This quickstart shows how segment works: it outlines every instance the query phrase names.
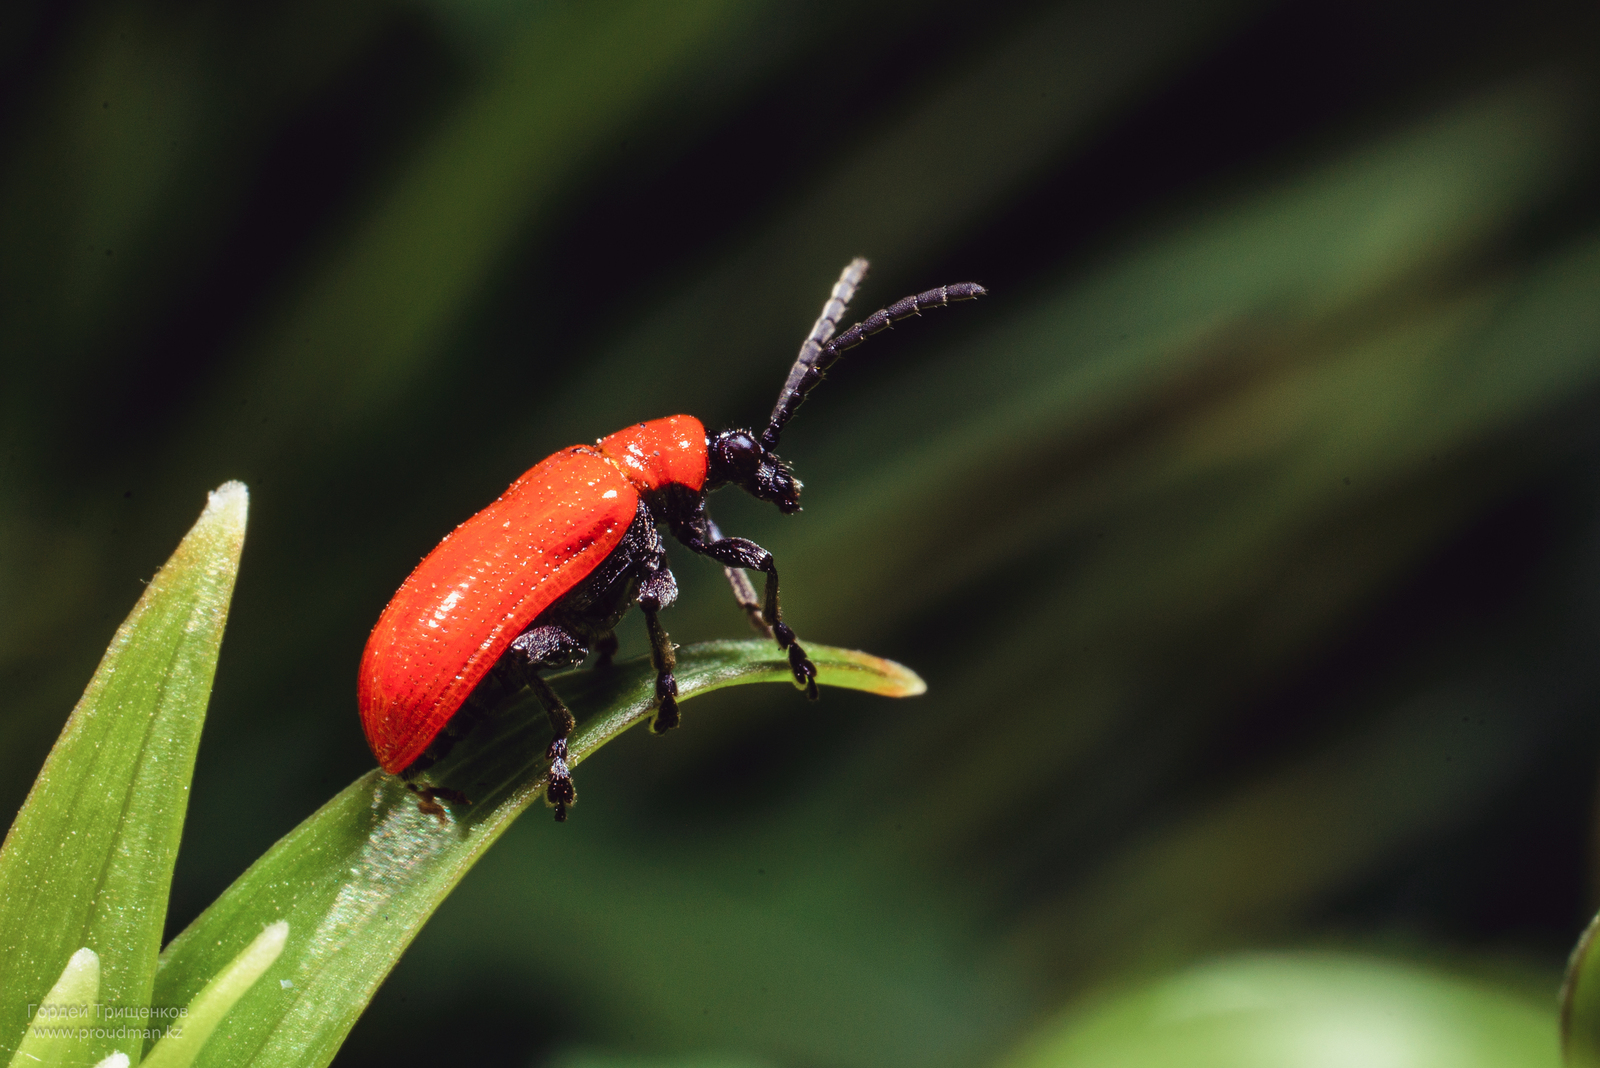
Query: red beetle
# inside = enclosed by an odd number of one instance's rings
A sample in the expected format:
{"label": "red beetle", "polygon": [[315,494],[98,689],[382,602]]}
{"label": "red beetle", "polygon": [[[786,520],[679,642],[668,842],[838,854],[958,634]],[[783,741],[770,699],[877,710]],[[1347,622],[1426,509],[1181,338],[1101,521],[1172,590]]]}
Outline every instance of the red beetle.
{"label": "red beetle", "polygon": [[[986,290],[972,282],[932,289],[884,308],[834,338],[835,326],[868,267],[858,258],[846,268],[803,346],[764,431],[733,429],[709,437],[699,420],[681,414],[632,426],[587,445],[565,448],[531,468],[489,506],[457,527],[414,569],[381,615],[361,657],[358,688],[360,714],[369,743],[383,769],[408,780],[438,760],[478,717],[526,685],[546,709],[555,735],[546,754],[552,766],[546,800],[561,821],[576,797],[567,763],[567,743],[575,718],[538,672],[577,665],[595,648],[605,665],[617,648],[613,628],[635,602],[644,612],[656,675],[656,733],[678,725],[673,647],[657,615],[677,598],[676,580],[667,567],[658,523],[692,551],[721,562],[753,624],[785,650],[797,685],[816,698],[815,668],[780,615],[777,571],[771,554],[749,540],[723,537],[706,511],[706,492],[730,483],[790,514],[798,510],[801,485],[773,452],[783,427],[840,353],[920,310],[983,296]],[[764,606],[740,568],[765,573]],[[443,815],[433,798],[449,792],[416,788],[427,810]]]}

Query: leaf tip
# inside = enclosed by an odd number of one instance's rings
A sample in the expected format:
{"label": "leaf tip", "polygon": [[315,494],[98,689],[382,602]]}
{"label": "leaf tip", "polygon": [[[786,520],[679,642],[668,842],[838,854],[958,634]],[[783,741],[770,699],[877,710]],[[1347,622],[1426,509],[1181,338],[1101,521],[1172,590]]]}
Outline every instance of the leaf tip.
{"label": "leaf tip", "polygon": [[899,698],[919,696],[927,692],[927,684],[915,671],[895,661],[854,650],[830,650],[832,662],[819,662],[818,682],[861,690],[881,696]]}
{"label": "leaf tip", "polygon": [[[76,1027],[72,1025],[88,1007],[99,1002],[101,978],[101,961],[93,950],[83,947],[72,954],[59,978],[37,1005],[29,1021],[48,1025],[40,1027],[28,1027],[9,1062],[11,1066],[37,1064],[68,1064],[64,1054],[74,1047]],[[59,1022],[70,1025],[65,1027],[49,1026]]]}
{"label": "leaf tip", "polygon": [[87,975],[91,974],[98,979],[100,968],[100,960],[97,954],[91,949],[86,946],[76,951],[69,959],[67,967],[68,971]]}
{"label": "leaf tip", "polygon": [[46,1005],[65,1005],[91,1003],[97,1001],[101,980],[101,963],[97,954],[90,948],[84,946],[72,954],[59,978],[41,1004],[41,1012]]}
{"label": "leaf tip", "polygon": [[288,921],[280,920],[265,926],[252,942],[207,983],[189,1004],[187,1022],[183,1029],[169,1032],[160,1039],[141,1063],[144,1068],[189,1068],[222,1019],[279,957],[285,945],[289,931]]}
{"label": "leaf tip", "polygon": [[209,493],[207,503],[201,517],[202,521],[218,521],[232,525],[243,526],[248,511],[249,491],[245,484],[236,480],[230,480]]}
{"label": "leaf tip", "polygon": [[290,927],[286,920],[279,920],[266,926],[251,947],[251,951],[275,960],[285,945]]}
{"label": "leaf tip", "polygon": [[1579,1046],[1590,1048],[1589,1028],[1580,1027],[1580,1012],[1578,1004],[1581,986],[1587,994],[1587,984],[1583,983],[1597,934],[1600,930],[1600,916],[1596,916],[1586,928],[1571,953],[1558,997],[1559,1013],[1559,1033],[1565,1063],[1578,1063],[1581,1055],[1577,1052]]}

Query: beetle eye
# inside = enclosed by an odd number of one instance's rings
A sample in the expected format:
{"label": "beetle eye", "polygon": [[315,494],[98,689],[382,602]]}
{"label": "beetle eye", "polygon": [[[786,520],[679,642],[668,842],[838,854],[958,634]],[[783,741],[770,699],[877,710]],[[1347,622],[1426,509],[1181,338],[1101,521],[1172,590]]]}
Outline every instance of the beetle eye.
{"label": "beetle eye", "polygon": [[730,430],[720,434],[713,440],[710,458],[715,469],[716,480],[743,483],[755,475],[762,461],[764,450],[749,432],[741,430]]}
{"label": "beetle eye", "polygon": [[742,432],[735,432],[729,436],[725,445],[728,466],[731,472],[739,476],[747,477],[755,473],[760,464],[763,450],[750,434]]}

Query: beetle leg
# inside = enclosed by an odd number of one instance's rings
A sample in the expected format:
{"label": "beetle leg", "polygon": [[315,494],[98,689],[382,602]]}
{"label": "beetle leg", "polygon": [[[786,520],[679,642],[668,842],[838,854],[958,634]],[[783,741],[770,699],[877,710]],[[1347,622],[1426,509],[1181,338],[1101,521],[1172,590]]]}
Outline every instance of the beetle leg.
{"label": "beetle leg", "polygon": [[449,821],[448,811],[440,804],[441,800],[463,805],[470,805],[471,801],[464,793],[450,788],[435,786],[421,786],[409,781],[405,783],[405,788],[419,798],[418,808],[422,813],[436,817],[442,825],[448,825]]}
{"label": "beetle leg", "polygon": [[576,795],[568,763],[568,740],[576,725],[575,717],[537,670],[544,667],[560,667],[579,662],[589,653],[587,647],[566,628],[552,624],[531,628],[513,641],[501,663],[512,665],[539,700],[550,720],[553,736],[545,754],[551,765],[545,802],[553,808],[557,822],[566,820],[567,807],[575,802]]}
{"label": "beetle leg", "polygon": [[608,632],[599,638],[595,644],[595,649],[598,655],[595,666],[596,670],[606,670],[610,668],[614,657],[619,647],[619,643],[614,632]]}
{"label": "beetle leg", "polygon": [[725,538],[707,543],[697,538],[685,542],[691,550],[710,557],[728,567],[758,570],[765,574],[765,604],[762,610],[764,618],[771,626],[773,636],[782,650],[786,651],[796,684],[813,700],[817,699],[816,669],[798,642],[791,628],[782,620],[779,605],[779,579],[774,559],[770,552],[749,540],[736,538]]}
{"label": "beetle leg", "polygon": [[[724,571],[737,601],[746,614],[751,627],[764,637],[774,637],[773,629],[763,616],[761,603],[749,578],[742,568],[725,565]],[[704,514],[705,528],[707,534],[713,543],[725,540],[724,536],[709,514]]]}
{"label": "beetle leg", "polygon": [[551,763],[545,801],[554,809],[554,817],[557,822],[565,822],[568,806],[576,802],[576,794],[568,763],[568,740],[575,726],[575,717],[545,680],[536,674],[529,677],[530,687],[543,705],[550,720],[555,735],[547,748],[546,755]]}
{"label": "beetle leg", "polygon": [[649,634],[652,664],[656,671],[656,696],[658,705],[652,728],[654,733],[663,733],[679,725],[680,717],[676,700],[678,689],[674,673],[676,665],[674,646],[659,620],[659,610],[675,602],[677,591],[675,578],[664,565],[649,574],[640,587],[639,602]]}

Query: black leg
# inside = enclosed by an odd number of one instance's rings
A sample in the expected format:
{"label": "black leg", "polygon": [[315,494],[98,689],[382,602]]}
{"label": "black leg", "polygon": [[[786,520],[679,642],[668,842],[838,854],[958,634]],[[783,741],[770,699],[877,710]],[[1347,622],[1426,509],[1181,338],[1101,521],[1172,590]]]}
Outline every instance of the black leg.
{"label": "black leg", "polygon": [[612,665],[613,659],[619,647],[619,643],[614,632],[609,632],[598,639],[594,646],[598,656],[595,666],[596,670],[608,670]]}
{"label": "black leg", "polygon": [[545,625],[532,628],[514,640],[500,663],[505,669],[517,672],[539,700],[549,719],[553,736],[545,754],[551,763],[545,802],[554,809],[554,817],[558,822],[565,821],[568,807],[577,800],[568,762],[568,740],[576,725],[575,717],[556,693],[538,673],[539,669],[568,666],[582,661],[589,650],[576,635],[557,625]]}
{"label": "black leg", "polygon": [[568,763],[568,740],[575,726],[575,717],[545,680],[535,674],[530,680],[530,686],[545,709],[551,723],[554,736],[545,753],[551,764],[545,802],[554,809],[554,817],[557,822],[565,822],[568,806],[576,802],[576,794]]}
{"label": "black leg", "polygon": [[[774,637],[773,629],[763,615],[761,603],[751,582],[743,569],[731,566],[724,566],[724,571],[737,601],[746,614],[751,627],[764,637]],[[707,513],[704,517],[707,534],[713,543],[726,540],[714,521]]]}
{"label": "black leg", "polygon": [[653,732],[659,734],[679,726],[680,718],[676,698],[678,690],[674,673],[676,664],[674,647],[659,620],[659,610],[676,600],[676,581],[667,568],[661,566],[645,580],[640,589],[639,604],[644,616],[650,640],[652,664],[656,671],[656,687],[657,711],[652,727]]}
{"label": "black leg", "polygon": [[435,816],[441,824],[448,825],[449,821],[447,810],[440,804],[441,800],[460,805],[471,805],[470,799],[462,792],[444,787],[431,787],[419,786],[413,782],[405,782],[406,789],[418,797],[419,801],[418,806],[420,811],[427,815]]}
{"label": "black leg", "polygon": [[771,626],[773,636],[782,650],[786,651],[796,684],[813,700],[817,698],[816,669],[798,642],[793,632],[782,619],[779,604],[779,581],[774,559],[768,551],[750,541],[740,538],[726,538],[709,542],[692,537],[685,542],[691,550],[714,559],[728,567],[758,570],[765,574],[765,604],[762,610],[764,618]]}

